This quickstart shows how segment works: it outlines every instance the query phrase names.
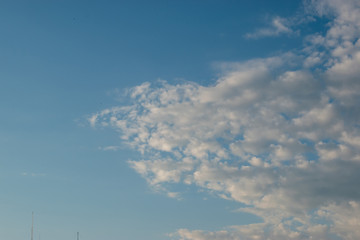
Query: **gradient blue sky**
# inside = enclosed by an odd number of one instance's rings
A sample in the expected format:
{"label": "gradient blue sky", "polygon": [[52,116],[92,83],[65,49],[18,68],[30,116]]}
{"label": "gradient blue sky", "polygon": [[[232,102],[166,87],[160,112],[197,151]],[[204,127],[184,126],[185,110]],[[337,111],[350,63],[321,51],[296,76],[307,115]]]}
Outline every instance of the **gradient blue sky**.
{"label": "gradient blue sky", "polygon": [[[81,239],[93,240],[100,239],[158,240],[163,239],[216,239],[247,239],[243,232],[230,231],[228,226],[262,223],[267,217],[256,211],[239,211],[244,205],[258,209],[257,201],[238,198],[228,188],[220,189],[207,185],[213,178],[185,183],[172,178],[168,181],[157,179],[153,165],[146,165],[143,159],[156,163],[155,158],[170,158],[177,161],[177,149],[198,164],[192,176],[201,175],[202,164],[214,157],[224,161],[217,169],[231,161],[242,159],[240,165],[259,166],[259,158],[268,163],[271,169],[287,175],[293,159],[298,160],[300,155],[323,171],[322,159],[335,151],[342,143],[350,149],[350,153],[336,155],[335,159],[351,158],[351,169],[358,169],[358,114],[351,113],[359,98],[353,97],[355,103],[343,98],[343,92],[332,92],[334,86],[324,80],[329,72],[349,76],[336,68],[337,64],[357,65],[358,33],[349,34],[336,44],[346,46],[353,44],[352,53],[347,52],[350,64],[332,44],[309,43],[311,37],[318,36],[331,40],[329,31],[337,26],[350,10],[359,11],[358,1],[346,0],[343,5],[334,0],[304,1],[276,0],[206,1],[9,1],[0,1],[0,190],[0,238],[17,240],[30,238],[31,212],[35,211],[35,239],[76,239],[76,232],[80,231]],[[150,141],[138,142],[132,138],[125,140],[120,139],[130,129],[116,126],[105,128],[88,120],[93,117],[104,126],[110,117],[100,111],[117,106],[138,106],[143,100],[129,96],[144,82],[154,84],[143,97],[147,98],[149,92],[157,96],[161,90],[170,92],[171,87],[187,89],[188,83],[196,88],[190,95],[191,99],[204,89],[220,87],[235,75],[257,66],[274,79],[283,79],[293,71],[309,79],[321,78],[315,85],[300,85],[300,88],[315,88],[311,94],[298,96],[296,89],[281,89],[276,94],[283,96],[288,92],[296,103],[308,97],[312,102],[292,110],[273,110],[278,114],[293,122],[298,129],[286,128],[287,135],[307,146],[307,151],[289,147],[291,154],[284,150],[279,142],[263,143],[273,151],[250,152],[250,148],[238,150],[220,134],[212,136],[217,144],[232,153],[228,157],[215,151],[205,159],[180,145],[173,146],[170,150]],[[329,107],[335,111],[325,115],[351,125],[330,136],[319,133],[315,138],[303,133],[307,130],[332,128],[336,125],[308,125],[311,117],[324,107],[320,96],[329,96]],[[338,201],[338,192],[328,197],[329,205],[311,204],[303,211],[336,209],[346,203],[359,201],[357,193]],[[262,94],[268,80],[257,82],[258,77],[249,76],[257,83],[240,87]],[[350,239],[356,235],[346,236],[324,224],[327,230],[317,237],[329,236],[335,239]],[[351,72],[349,82],[335,86],[358,88],[357,72]],[[115,112],[109,114],[132,124],[129,114]],[[246,146],[246,132],[231,135]],[[353,17],[349,21],[355,29],[359,29],[359,18]],[[279,154],[288,157],[279,165],[274,155]],[[236,99],[216,98],[216,88],[210,97],[236,103]],[[281,67],[272,67],[274,58],[282,60]],[[141,117],[150,117],[143,113],[138,113],[136,124],[141,124]],[[293,223],[290,230],[301,232],[297,239],[305,236]],[[296,214],[290,211],[282,220],[295,218]],[[166,108],[155,104],[159,111],[167,116]],[[339,5],[350,6],[336,13]],[[202,141],[201,132],[193,140]],[[313,52],[317,52],[320,59],[314,60]],[[229,179],[221,178],[218,182],[228,183]],[[315,232],[306,227],[307,236]],[[319,116],[318,121],[331,124]],[[254,148],[265,147],[252,142]],[[176,191],[175,198],[166,195]],[[329,153],[323,151],[330,148],[336,149]],[[169,85],[159,83],[159,79],[166,81]],[[348,177],[352,183],[359,178]],[[260,102],[254,101],[248,106],[254,106]],[[189,124],[197,120],[189,117]],[[271,227],[275,223],[265,220]],[[328,141],[337,146],[327,146]],[[321,181],[328,179],[326,173]],[[147,148],[142,154],[141,147]],[[299,176],[307,176],[303,171]],[[196,100],[189,101],[196,105]],[[207,110],[212,111],[210,104]]]}

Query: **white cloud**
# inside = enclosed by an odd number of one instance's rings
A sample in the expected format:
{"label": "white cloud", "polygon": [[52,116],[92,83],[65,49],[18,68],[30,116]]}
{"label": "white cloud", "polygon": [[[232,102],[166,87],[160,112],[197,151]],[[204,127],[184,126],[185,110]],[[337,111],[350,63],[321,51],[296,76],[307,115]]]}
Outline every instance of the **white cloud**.
{"label": "white cloud", "polygon": [[44,177],[47,175],[44,173],[32,173],[25,172],[21,173],[22,176],[35,177]]}
{"label": "white cloud", "polygon": [[295,34],[295,31],[291,29],[291,27],[292,23],[287,19],[277,16],[272,18],[270,23],[268,27],[266,28],[262,28],[255,31],[256,32],[246,34],[245,37],[251,39],[255,39],[263,37],[267,37],[276,36],[283,34],[292,35],[290,34]]}
{"label": "white cloud", "polygon": [[119,146],[106,146],[104,147],[99,147],[100,150],[107,151],[117,151],[119,148]]}
{"label": "white cloud", "polygon": [[[359,239],[359,211],[360,194],[358,190],[360,163],[360,112],[358,107],[360,100],[360,41],[359,1],[318,0],[310,2],[317,15],[332,18],[324,35],[307,36],[307,45],[300,54],[290,53],[266,59],[257,59],[242,63],[222,63],[223,74],[213,86],[202,86],[195,83],[171,85],[163,81],[156,87],[149,83],[145,83],[128,91],[133,105],[106,109],[89,117],[90,125],[109,126],[119,132],[124,142],[143,154],[144,159],[129,161],[130,166],[145,178],[152,187],[168,192],[169,197],[179,198],[179,194],[165,189],[170,184],[192,184],[226,199],[231,199],[245,204],[249,207],[240,210],[255,214],[263,218],[263,223],[244,226],[235,226],[216,232],[182,229],[173,234],[173,238],[198,240],[204,239],[328,239],[334,234],[343,239]],[[281,21],[273,28],[280,33],[288,32],[286,24]]]}
{"label": "white cloud", "polygon": [[331,204],[327,206],[322,207],[318,212],[319,215],[325,219],[330,220],[333,225],[332,232],[337,234],[343,239],[358,239],[360,235],[360,223],[359,219],[360,213],[360,202],[352,201],[348,201],[350,202],[345,202],[339,205]]}

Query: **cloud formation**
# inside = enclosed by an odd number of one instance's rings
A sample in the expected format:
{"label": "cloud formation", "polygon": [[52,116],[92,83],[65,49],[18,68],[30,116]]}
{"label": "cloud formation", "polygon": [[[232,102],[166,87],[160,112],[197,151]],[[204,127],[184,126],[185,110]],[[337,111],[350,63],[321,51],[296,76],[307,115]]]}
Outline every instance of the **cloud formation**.
{"label": "cloud formation", "polygon": [[285,18],[282,18],[278,16],[272,18],[270,22],[268,27],[264,28],[257,29],[257,30],[251,33],[247,33],[244,37],[251,39],[255,39],[265,37],[269,37],[278,36],[282,34],[290,35],[295,34],[295,31],[291,28],[293,24],[292,23],[292,22]]}
{"label": "cloud formation", "polygon": [[32,173],[25,172],[21,173],[22,176],[35,177],[44,177],[47,175],[44,173]]}
{"label": "cloud formation", "polygon": [[[90,125],[111,127],[117,131],[126,144],[144,154],[145,159],[129,161],[130,166],[145,178],[152,187],[164,190],[167,183],[193,185],[216,194],[220,197],[237,201],[248,206],[238,210],[255,214],[263,218],[263,223],[232,227],[216,232],[182,229],[170,235],[174,238],[186,240],[241,239],[326,239],[334,237],[342,239],[360,239],[360,193],[358,185],[360,181],[360,114],[358,106],[360,102],[360,2],[355,0],[319,0],[307,2],[315,17],[325,17],[331,19],[325,34],[315,34],[305,37],[305,47],[300,51],[289,52],[278,56],[239,63],[222,63],[223,74],[214,85],[204,86],[190,82],[173,85],[163,82],[156,84],[145,83],[130,90],[131,105],[114,107],[92,115],[89,119]],[[288,31],[282,20],[276,26],[279,31]],[[177,197],[178,193],[168,192],[169,197]]]}

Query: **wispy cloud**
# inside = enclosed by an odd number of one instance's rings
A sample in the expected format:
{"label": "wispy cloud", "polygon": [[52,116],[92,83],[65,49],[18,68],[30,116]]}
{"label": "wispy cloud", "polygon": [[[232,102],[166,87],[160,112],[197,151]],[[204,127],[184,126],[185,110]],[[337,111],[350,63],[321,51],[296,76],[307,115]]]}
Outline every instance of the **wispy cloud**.
{"label": "wispy cloud", "polygon": [[266,37],[278,36],[283,34],[287,35],[291,35],[296,33],[291,27],[291,22],[287,19],[276,16],[271,19],[269,26],[255,30],[254,32],[245,34],[245,37],[251,39],[255,39],[259,38]]}
{"label": "wispy cloud", "polygon": [[[145,159],[129,161],[130,166],[148,181],[149,185],[164,190],[169,183],[191,185],[217,194],[221,197],[243,203],[249,206],[240,210],[258,215],[263,218],[263,223],[232,227],[217,232],[181,229],[171,235],[173,238],[198,240],[205,239],[310,239],[329,239],[335,235],[342,239],[359,239],[360,194],[358,190],[360,163],[360,114],[358,107],[360,100],[360,43],[360,5],[358,1],[319,0],[310,2],[317,16],[325,16],[332,19],[326,33],[306,36],[307,46],[300,52],[287,53],[270,58],[252,60],[241,63],[223,63],[224,71],[214,86],[204,86],[191,82],[175,85],[164,82],[156,88],[147,82],[128,91],[133,105],[116,107],[95,114],[88,120],[93,125],[109,126],[120,132],[124,143],[144,154]],[[283,33],[292,31],[280,19],[274,26],[275,30]],[[169,191],[169,196],[179,196]],[[316,54],[318,61],[311,60]]]}
{"label": "wispy cloud", "polygon": [[25,172],[21,173],[21,176],[34,177],[44,177],[48,174],[42,173],[32,173]]}
{"label": "wispy cloud", "polygon": [[119,150],[120,147],[118,146],[107,146],[103,147],[99,147],[99,150],[108,151],[115,151]]}

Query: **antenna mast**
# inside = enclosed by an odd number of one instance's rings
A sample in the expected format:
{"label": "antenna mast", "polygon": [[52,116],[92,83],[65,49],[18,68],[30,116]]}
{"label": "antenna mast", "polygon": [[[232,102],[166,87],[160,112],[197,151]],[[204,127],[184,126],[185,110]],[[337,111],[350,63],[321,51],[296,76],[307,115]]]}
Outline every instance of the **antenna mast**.
{"label": "antenna mast", "polygon": [[77,232],[77,240],[79,240],[79,232]]}
{"label": "antenna mast", "polygon": [[34,212],[32,212],[32,221],[31,234],[31,240],[33,240],[33,232],[34,218]]}

